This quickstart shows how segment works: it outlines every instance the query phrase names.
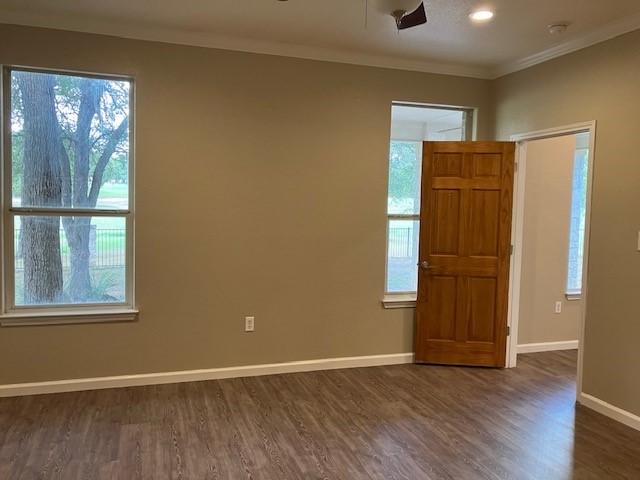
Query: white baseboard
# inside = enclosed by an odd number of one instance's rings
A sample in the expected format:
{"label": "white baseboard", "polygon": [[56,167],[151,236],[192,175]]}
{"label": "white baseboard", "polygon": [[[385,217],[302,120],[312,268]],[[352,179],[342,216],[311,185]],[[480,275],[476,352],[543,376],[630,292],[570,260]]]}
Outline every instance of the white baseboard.
{"label": "white baseboard", "polygon": [[0,397],[8,397],[115,388],[176,383],[223,379],[279,374],[350,368],[380,366],[412,363],[414,359],[414,353],[400,353],[394,354],[353,357],[333,358],[270,364],[171,372],[115,376],[15,384],[0,385]]}
{"label": "white baseboard", "polygon": [[550,342],[541,343],[537,343],[523,344],[517,346],[517,353],[531,353],[552,351],[567,350],[573,350],[579,348],[579,340],[574,340],[572,341]]}
{"label": "white baseboard", "polygon": [[579,403],[602,414],[626,425],[637,430],[640,430],[640,417],[632,413],[610,404],[596,397],[585,393],[580,393],[578,400]]}

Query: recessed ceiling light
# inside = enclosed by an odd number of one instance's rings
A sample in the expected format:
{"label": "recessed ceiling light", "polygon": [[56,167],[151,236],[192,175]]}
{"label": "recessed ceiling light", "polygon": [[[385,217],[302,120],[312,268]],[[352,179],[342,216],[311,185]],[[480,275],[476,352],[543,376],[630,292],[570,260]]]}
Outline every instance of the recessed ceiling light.
{"label": "recessed ceiling light", "polygon": [[491,20],[494,16],[494,12],[490,10],[482,9],[484,10],[478,10],[474,12],[469,15],[470,19],[475,22],[485,22]]}

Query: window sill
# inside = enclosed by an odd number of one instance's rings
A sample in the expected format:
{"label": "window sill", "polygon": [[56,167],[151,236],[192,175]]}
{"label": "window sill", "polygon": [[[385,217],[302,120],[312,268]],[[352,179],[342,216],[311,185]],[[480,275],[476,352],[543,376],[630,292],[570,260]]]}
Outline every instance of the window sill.
{"label": "window sill", "polygon": [[416,293],[410,293],[408,294],[389,294],[385,295],[382,301],[382,304],[385,309],[416,308]]}
{"label": "window sill", "polygon": [[117,322],[131,322],[137,320],[139,310],[122,308],[123,309],[106,309],[90,311],[56,311],[20,313],[8,313],[0,316],[0,326],[5,327],[30,326],[57,325],[82,324]]}
{"label": "window sill", "polygon": [[565,294],[565,298],[569,301],[577,301],[582,299],[582,293],[576,293],[578,292],[574,293],[567,293]]}

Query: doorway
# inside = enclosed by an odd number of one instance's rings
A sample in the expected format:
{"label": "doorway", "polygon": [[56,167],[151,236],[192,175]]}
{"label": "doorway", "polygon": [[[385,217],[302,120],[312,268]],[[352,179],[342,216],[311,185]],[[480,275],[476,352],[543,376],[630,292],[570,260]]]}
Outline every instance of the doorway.
{"label": "doorway", "polygon": [[578,349],[578,390],[581,382],[583,350],[583,334],[586,305],[589,227],[595,132],[595,121],[570,126],[518,135],[511,138],[517,142],[517,167],[514,190],[513,230],[512,235],[514,251],[511,267],[509,314],[509,325],[511,333],[508,344],[507,367],[516,367],[518,353]]}

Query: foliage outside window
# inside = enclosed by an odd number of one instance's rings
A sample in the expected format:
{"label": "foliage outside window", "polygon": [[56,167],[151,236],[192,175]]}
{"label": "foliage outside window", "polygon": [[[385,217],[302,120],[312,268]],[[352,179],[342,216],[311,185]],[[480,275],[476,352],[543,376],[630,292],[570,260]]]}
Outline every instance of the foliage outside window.
{"label": "foliage outside window", "polygon": [[130,306],[132,302],[131,238],[133,221],[130,204],[130,147],[132,82],[128,79],[6,68],[4,100],[9,104],[9,131],[5,159],[5,233],[5,312],[48,307]]}

